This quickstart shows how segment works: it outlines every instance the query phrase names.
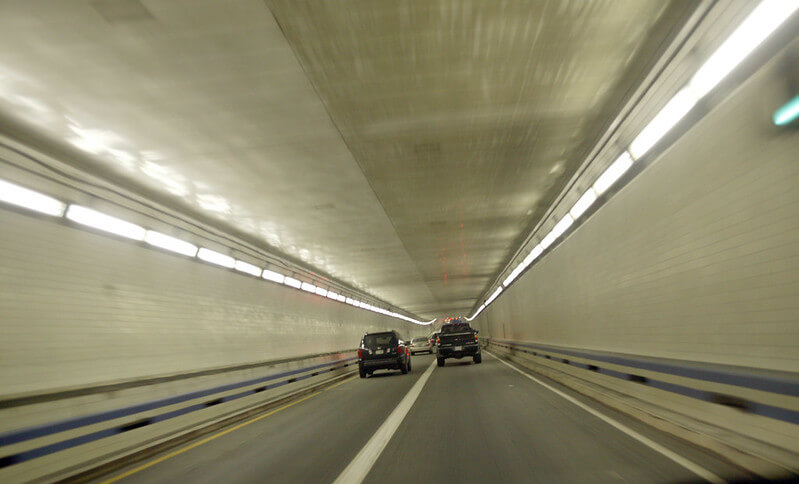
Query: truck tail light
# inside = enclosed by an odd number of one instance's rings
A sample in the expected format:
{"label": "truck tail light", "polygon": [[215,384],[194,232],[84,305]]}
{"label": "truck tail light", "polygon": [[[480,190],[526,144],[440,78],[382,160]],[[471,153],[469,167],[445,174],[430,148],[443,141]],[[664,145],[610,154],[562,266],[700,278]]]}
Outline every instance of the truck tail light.
{"label": "truck tail light", "polygon": [[362,349],[358,349],[358,357],[359,359],[363,359],[363,351]]}
{"label": "truck tail light", "polygon": [[476,333],[474,336],[475,342],[478,342],[478,336]]}
{"label": "truck tail light", "polygon": [[439,337],[436,341],[436,345],[440,345],[441,343],[440,344],[440,339]]}
{"label": "truck tail light", "polygon": [[405,352],[405,348],[401,345],[400,344],[397,348],[397,352],[400,356],[401,355]]}

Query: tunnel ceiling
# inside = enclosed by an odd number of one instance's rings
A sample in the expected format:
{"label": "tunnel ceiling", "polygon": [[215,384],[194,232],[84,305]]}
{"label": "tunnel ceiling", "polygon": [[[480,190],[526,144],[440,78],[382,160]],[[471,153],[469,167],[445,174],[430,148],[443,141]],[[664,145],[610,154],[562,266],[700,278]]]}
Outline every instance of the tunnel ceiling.
{"label": "tunnel ceiling", "polygon": [[631,76],[653,59],[689,9],[686,2],[643,1],[405,1],[113,0],[59,2],[33,0],[0,4],[0,122],[20,127],[21,136],[80,161],[81,167],[135,190],[154,192],[190,213],[213,217],[217,224],[253,235],[278,252],[297,259],[423,317],[467,312],[563,187],[637,80]]}

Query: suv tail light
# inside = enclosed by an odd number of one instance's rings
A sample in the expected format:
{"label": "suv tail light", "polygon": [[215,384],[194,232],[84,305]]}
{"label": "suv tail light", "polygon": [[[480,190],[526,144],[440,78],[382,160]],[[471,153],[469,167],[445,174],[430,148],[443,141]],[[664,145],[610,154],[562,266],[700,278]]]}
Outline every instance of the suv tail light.
{"label": "suv tail light", "polygon": [[363,359],[363,351],[362,349],[358,349],[358,357],[359,359]]}
{"label": "suv tail light", "polygon": [[440,345],[441,343],[440,344],[440,339],[439,337],[436,341],[436,345]]}
{"label": "suv tail light", "polygon": [[404,354],[405,350],[405,348],[401,345],[400,344],[397,348],[397,353],[400,355]]}
{"label": "suv tail light", "polygon": [[478,336],[476,333],[474,336],[475,342],[478,342]]}

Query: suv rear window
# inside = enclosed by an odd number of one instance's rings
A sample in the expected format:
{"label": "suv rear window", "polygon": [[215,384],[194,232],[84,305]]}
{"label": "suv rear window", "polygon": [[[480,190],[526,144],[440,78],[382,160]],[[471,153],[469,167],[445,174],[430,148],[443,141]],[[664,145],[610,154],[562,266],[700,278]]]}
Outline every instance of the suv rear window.
{"label": "suv rear window", "polygon": [[398,346],[398,341],[393,333],[382,333],[380,334],[371,334],[364,336],[363,343],[363,347],[373,350],[379,348],[383,348],[391,346]]}
{"label": "suv rear window", "polygon": [[441,330],[441,334],[467,332],[471,331],[471,327],[467,324],[453,324],[449,325],[444,325]]}

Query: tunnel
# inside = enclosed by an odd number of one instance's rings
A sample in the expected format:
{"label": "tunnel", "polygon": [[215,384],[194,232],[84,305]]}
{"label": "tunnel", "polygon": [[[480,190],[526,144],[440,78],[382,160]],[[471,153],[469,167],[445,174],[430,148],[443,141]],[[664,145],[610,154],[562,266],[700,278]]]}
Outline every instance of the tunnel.
{"label": "tunnel", "polygon": [[793,482],[799,477],[799,59],[799,0],[8,0],[0,2],[0,482],[577,483]]}

